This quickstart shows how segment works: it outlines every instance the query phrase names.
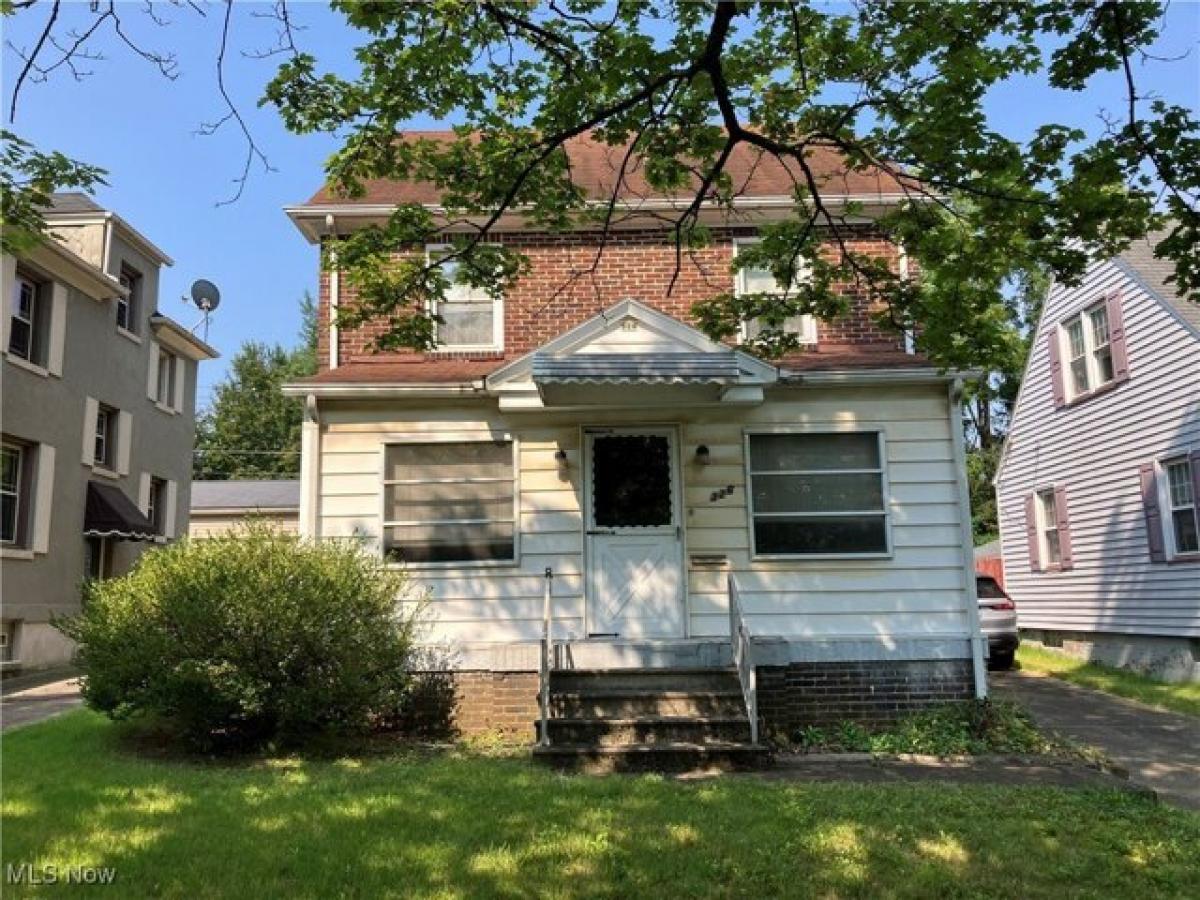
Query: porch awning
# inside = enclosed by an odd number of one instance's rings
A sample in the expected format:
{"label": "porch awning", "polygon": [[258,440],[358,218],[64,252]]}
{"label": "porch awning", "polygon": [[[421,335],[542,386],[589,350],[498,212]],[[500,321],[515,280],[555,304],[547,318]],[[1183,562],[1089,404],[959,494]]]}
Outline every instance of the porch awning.
{"label": "porch awning", "polygon": [[552,356],[539,353],[534,355],[532,363],[532,379],[535,384],[736,384],[741,374],[738,356],[732,351],[725,352],[669,353],[604,353]]}
{"label": "porch awning", "polygon": [[154,526],[137,507],[117,486],[89,480],[86,501],[84,527],[84,536],[112,538],[123,540],[149,541],[159,536]]}

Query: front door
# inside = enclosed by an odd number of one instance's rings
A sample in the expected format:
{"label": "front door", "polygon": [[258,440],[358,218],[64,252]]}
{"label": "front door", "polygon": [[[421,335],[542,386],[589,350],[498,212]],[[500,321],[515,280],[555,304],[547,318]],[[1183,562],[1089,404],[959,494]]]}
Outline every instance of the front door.
{"label": "front door", "polygon": [[645,638],[683,636],[683,584],[679,492],[674,430],[665,428],[585,429],[587,481],[586,516],[587,599],[589,636]]}

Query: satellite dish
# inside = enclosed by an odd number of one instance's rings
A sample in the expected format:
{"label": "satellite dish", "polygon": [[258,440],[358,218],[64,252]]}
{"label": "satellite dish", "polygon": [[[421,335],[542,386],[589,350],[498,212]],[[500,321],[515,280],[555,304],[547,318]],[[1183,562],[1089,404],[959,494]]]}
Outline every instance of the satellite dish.
{"label": "satellite dish", "polygon": [[220,293],[216,285],[205,279],[197,279],[191,287],[191,297],[194,304],[206,314],[216,309],[220,303]]}

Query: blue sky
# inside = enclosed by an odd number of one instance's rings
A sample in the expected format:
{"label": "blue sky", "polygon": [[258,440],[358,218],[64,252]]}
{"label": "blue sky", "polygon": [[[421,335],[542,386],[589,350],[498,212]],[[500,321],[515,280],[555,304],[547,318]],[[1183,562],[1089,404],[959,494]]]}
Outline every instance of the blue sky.
{"label": "blue sky", "polygon": [[[110,185],[97,193],[98,201],[118,212],[174,258],[175,266],[164,273],[159,308],[191,326],[198,316],[180,300],[194,279],[204,277],[220,285],[224,303],[213,319],[209,339],[223,354],[222,360],[202,366],[199,403],[206,403],[228,360],[244,340],[294,343],[299,325],[298,301],[306,290],[316,291],[318,256],[286,218],[281,207],[306,200],[320,185],[324,160],[337,146],[327,135],[298,137],[285,132],[273,110],[255,106],[276,62],[244,58],[239,51],[269,48],[275,42],[273,22],[254,15],[269,10],[269,4],[237,3],[226,73],[227,85],[276,171],[266,173],[256,166],[240,200],[230,205],[217,205],[232,195],[246,147],[240,135],[228,127],[212,137],[195,134],[201,123],[218,118],[224,112],[216,87],[215,60],[219,44],[221,4],[201,4],[207,15],[155,4],[172,25],[159,28],[140,14],[140,3],[119,4],[131,33],[148,46],[171,49],[178,57],[180,76],[172,82],[162,78],[154,67],[107,37],[97,43],[107,59],[85,64],[94,74],[77,82],[61,69],[49,82],[27,84],[21,94],[14,130],[43,148],[53,148],[108,169]],[[1119,114],[1124,104],[1123,81],[1116,74],[1097,79],[1085,94],[1062,94],[1030,80],[1004,85],[990,96],[988,111],[999,130],[1016,138],[1027,137],[1038,123],[1056,121],[1098,132],[1101,108]],[[1164,58],[1138,67],[1141,87],[1174,102],[1200,109],[1200,2],[1175,2],[1168,9],[1166,26],[1154,54]],[[299,43],[327,64],[345,71],[358,38],[324,4],[305,2],[292,5]],[[22,48],[32,44],[48,10],[35,8],[6,23],[6,41]],[[3,59],[5,116],[12,83],[21,63],[6,42]],[[67,8],[64,17],[82,15],[87,8]]]}

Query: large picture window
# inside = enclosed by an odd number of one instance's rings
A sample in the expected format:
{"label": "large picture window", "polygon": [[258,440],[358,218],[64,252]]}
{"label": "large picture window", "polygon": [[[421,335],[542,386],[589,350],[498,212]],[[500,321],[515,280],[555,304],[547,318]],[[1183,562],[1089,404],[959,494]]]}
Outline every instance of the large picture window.
{"label": "large picture window", "polygon": [[751,512],[755,555],[763,556],[887,554],[889,545],[880,433],[876,432],[845,432],[837,433],[755,433],[748,436]]}
{"label": "large picture window", "polygon": [[494,561],[515,560],[515,483],[514,448],[511,441],[491,441],[390,444],[385,449],[384,496],[384,554],[389,561],[416,563]]}

